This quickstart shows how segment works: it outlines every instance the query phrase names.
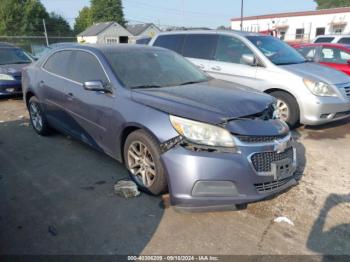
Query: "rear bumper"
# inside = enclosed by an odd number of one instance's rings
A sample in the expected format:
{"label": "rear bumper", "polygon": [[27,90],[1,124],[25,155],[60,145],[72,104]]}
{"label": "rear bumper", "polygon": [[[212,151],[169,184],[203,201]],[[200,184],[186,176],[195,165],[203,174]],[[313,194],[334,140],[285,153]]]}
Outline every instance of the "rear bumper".
{"label": "rear bumper", "polygon": [[1,81],[0,79],[0,96],[4,96],[17,95],[22,94],[22,90],[21,81]]}
{"label": "rear bumper", "polygon": [[[296,152],[293,148],[294,153],[293,166],[288,174],[282,179],[276,178],[272,172],[268,173],[261,173],[256,171],[250,160],[250,156],[255,153],[268,152],[275,152],[275,145],[269,145],[263,146],[254,146],[240,147],[237,153],[197,152],[178,146],[170,150],[162,155],[162,160],[167,171],[171,205],[175,206],[177,209],[194,211],[197,210],[234,210],[236,205],[259,201],[274,195],[296,184],[295,169],[296,171]],[[204,188],[199,193],[197,184],[203,182],[210,182],[207,193]]]}

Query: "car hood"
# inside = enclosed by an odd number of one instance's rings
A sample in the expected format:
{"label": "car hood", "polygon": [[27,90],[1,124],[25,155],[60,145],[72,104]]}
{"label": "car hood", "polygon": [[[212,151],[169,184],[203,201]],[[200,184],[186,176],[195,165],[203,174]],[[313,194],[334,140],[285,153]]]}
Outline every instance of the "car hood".
{"label": "car hood", "polygon": [[5,65],[0,65],[0,73],[5,74],[7,74],[15,76],[21,76],[23,67],[24,68],[30,64],[9,64]]}
{"label": "car hood", "polygon": [[132,99],[138,102],[173,115],[204,122],[215,124],[221,123],[229,118],[237,118],[256,114],[265,110],[275,99],[270,96],[246,87],[237,85],[229,82],[214,79],[206,82],[181,86],[132,90]]}
{"label": "car hood", "polygon": [[350,82],[350,77],[342,72],[339,71],[326,66],[311,62],[309,63],[294,64],[288,65],[284,65],[278,66],[303,78],[306,78],[315,81],[321,81],[326,83],[335,85],[339,84],[348,83]]}

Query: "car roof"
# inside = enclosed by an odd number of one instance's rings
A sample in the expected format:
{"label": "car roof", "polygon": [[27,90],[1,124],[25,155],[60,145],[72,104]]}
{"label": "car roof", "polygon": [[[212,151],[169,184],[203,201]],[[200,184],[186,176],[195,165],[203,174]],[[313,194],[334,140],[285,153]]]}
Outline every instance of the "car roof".
{"label": "car roof", "polygon": [[227,34],[236,35],[244,37],[249,36],[269,36],[267,35],[261,34],[259,33],[249,32],[234,30],[185,30],[179,31],[172,31],[159,33],[158,35],[162,35],[189,34]]}
{"label": "car roof", "polygon": [[0,48],[4,47],[7,48],[5,47],[10,48],[8,47],[13,48],[18,48],[16,46],[10,43],[6,42],[0,42]]}
{"label": "car roof", "polygon": [[350,37],[350,34],[331,34],[327,35],[320,35],[315,38],[318,39],[316,38],[330,37],[338,37],[336,38]]}
{"label": "car roof", "polygon": [[56,46],[51,50],[55,50],[74,49],[82,49],[90,51],[94,51],[98,50],[103,52],[107,52],[115,50],[131,51],[142,50],[165,50],[169,51],[170,50],[159,47],[156,47],[144,45],[128,44],[82,44],[75,43],[71,44],[67,44]]}

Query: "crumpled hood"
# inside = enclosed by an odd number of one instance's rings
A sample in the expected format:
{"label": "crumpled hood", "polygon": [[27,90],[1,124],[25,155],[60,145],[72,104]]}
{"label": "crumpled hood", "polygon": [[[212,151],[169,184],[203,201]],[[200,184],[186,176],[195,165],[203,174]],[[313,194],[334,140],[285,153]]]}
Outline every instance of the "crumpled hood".
{"label": "crumpled hood", "polygon": [[275,100],[271,96],[261,93],[250,88],[224,81],[214,79],[206,82],[181,86],[147,89],[141,89],[132,91],[132,99],[145,105],[155,108],[173,115],[209,123],[216,124],[223,122],[228,118],[237,118],[255,114],[263,111]]}
{"label": "crumpled hood", "polygon": [[279,67],[288,71],[296,74],[301,77],[309,79],[315,81],[321,81],[326,83],[335,85],[337,84],[350,83],[350,77],[344,73],[340,71],[334,69],[317,63],[308,62],[308,63],[295,64],[289,65],[283,65],[279,66]]}
{"label": "crumpled hood", "polygon": [[28,64],[10,64],[6,65],[0,65],[0,73],[5,74],[7,74],[15,76],[21,76],[22,72],[22,70],[24,67],[30,65]]}

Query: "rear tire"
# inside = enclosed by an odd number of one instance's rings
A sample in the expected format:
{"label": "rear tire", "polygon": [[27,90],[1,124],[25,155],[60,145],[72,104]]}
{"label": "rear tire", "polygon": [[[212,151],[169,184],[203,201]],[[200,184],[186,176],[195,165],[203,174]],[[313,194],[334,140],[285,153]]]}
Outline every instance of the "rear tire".
{"label": "rear tire", "polygon": [[126,140],[124,147],[124,161],[132,180],[138,185],[141,190],[154,195],[158,195],[167,192],[167,181],[164,167],[160,159],[160,150],[159,143],[149,134],[142,130],[137,130],[129,135]]}
{"label": "rear tire", "polygon": [[300,122],[300,113],[299,106],[296,100],[293,96],[286,92],[280,91],[275,91],[270,93],[270,95],[274,96],[277,100],[277,110],[279,110],[279,118],[283,120],[288,124],[291,129],[293,129],[299,126]]}
{"label": "rear tire", "polygon": [[40,135],[45,136],[49,134],[51,130],[38,99],[34,96],[32,97],[31,97],[28,103],[28,107],[30,118],[31,124],[35,132],[39,134]]}

